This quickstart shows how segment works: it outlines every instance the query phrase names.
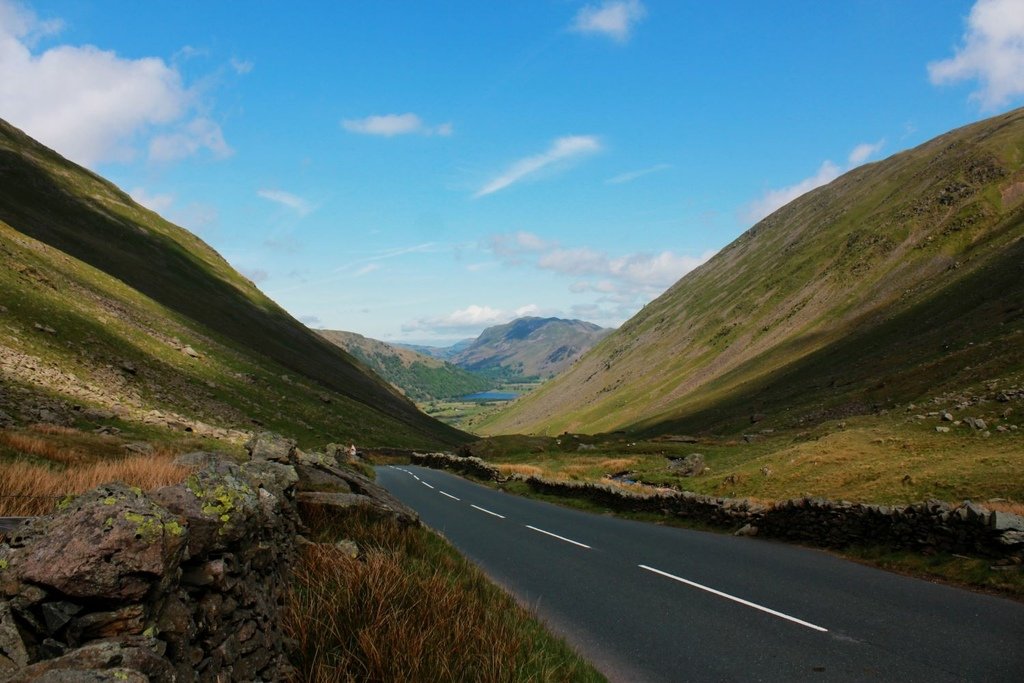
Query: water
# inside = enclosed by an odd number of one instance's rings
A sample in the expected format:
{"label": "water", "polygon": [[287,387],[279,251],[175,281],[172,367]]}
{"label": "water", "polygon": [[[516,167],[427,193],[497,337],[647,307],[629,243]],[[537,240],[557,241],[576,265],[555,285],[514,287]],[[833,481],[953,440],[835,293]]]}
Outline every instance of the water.
{"label": "water", "polygon": [[517,398],[519,394],[514,392],[486,391],[463,396],[459,399],[466,401],[509,401]]}

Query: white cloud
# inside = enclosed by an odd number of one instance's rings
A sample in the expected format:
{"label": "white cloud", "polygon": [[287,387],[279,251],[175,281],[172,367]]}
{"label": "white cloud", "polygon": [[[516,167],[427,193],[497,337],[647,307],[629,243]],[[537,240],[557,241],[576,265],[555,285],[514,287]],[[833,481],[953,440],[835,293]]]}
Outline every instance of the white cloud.
{"label": "white cloud", "polygon": [[927,67],[930,81],[936,85],[976,79],[980,87],[970,96],[980,102],[985,109],[994,109],[1024,94],[1024,0],[978,0],[971,9],[961,47],[957,48],[953,57],[930,63]]}
{"label": "white cloud", "polygon": [[174,131],[154,137],[150,142],[149,155],[151,160],[159,162],[168,162],[180,160],[194,155],[203,149],[209,150],[215,158],[221,159],[231,156],[234,152],[226,143],[219,125],[205,117],[197,117]]}
{"label": "white cloud", "polygon": [[606,180],[604,184],[618,184],[627,183],[647,175],[672,168],[671,164],[658,164],[653,166],[646,168],[628,172],[615,176]]}
{"label": "white cloud", "polygon": [[250,73],[254,67],[254,63],[249,60],[244,60],[234,57],[232,57],[229,62],[232,68],[237,74],[242,75]]}
{"label": "white cloud", "polygon": [[257,191],[257,195],[268,200],[279,204],[292,210],[301,216],[307,215],[315,209],[307,200],[288,192],[274,189],[261,189]]}
{"label": "white cloud", "polygon": [[497,177],[491,180],[475,193],[475,197],[482,197],[506,188],[545,169],[558,164],[565,164],[571,161],[600,151],[602,147],[598,138],[594,136],[567,136],[556,139],[546,152],[516,161]]}
{"label": "white cloud", "polygon": [[848,157],[848,164],[851,169],[862,164],[870,158],[876,155],[885,145],[884,139],[874,143],[863,143],[856,146],[851,151]]}
{"label": "white cloud", "polygon": [[[698,256],[677,254],[669,250],[653,253],[640,252],[616,256],[590,247],[564,247],[555,242],[543,240],[530,232],[490,236],[489,248],[505,266],[524,266],[571,277],[575,280],[568,285],[569,291],[578,294],[599,294],[601,301],[611,301],[617,304],[616,316],[622,306],[636,308],[660,293],[687,273],[707,261],[716,252],[708,251]],[[535,248],[512,248],[522,242]]]}
{"label": "white cloud", "polygon": [[300,322],[308,326],[317,328],[321,327],[322,323],[321,319],[315,315],[303,315],[299,317]]}
{"label": "white cloud", "polygon": [[449,122],[432,126],[427,124],[417,115],[413,113],[399,114],[373,115],[360,119],[345,119],[340,123],[344,129],[354,133],[387,137],[410,134],[449,136],[453,133],[453,125]]}
{"label": "white cloud", "polygon": [[193,122],[178,129],[177,140],[191,153],[207,147],[219,156],[228,149],[217,126],[208,119],[194,116],[197,105],[197,93],[185,85],[179,72],[159,58],[124,59],[115,53],[92,46],[59,45],[37,53],[33,46],[40,37],[57,33],[63,25],[59,19],[41,20],[31,11],[9,0],[0,0],[0,111],[7,120],[74,161],[87,165],[111,161],[129,161],[137,156],[139,139],[193,116]]}
{"label": "white cloud", "polygon": [[571,25],[570,30],[581,33],[602,35],[608,37],[617,42],[623,43],[629,40],[634,25],[646,16],[646,9],[640,0],[607,0],[600,5],[586,5],[577,12]]}
{"label": "white cloud", "polygon": [[130,191],[129,194],[134,201],[151,210],[157,213],[162,213],[171,207],[174,202],[174,194],[151,194],[143,188],[139,187]]}
{"label": "white cloud", "polygon": [[741,213],[742,218],[752,224],[757,222],[804,194],[834,180],[847,171],[863,163],[881,151],[885,144],[885,139],[874,143],[862,143],[855,146],[848,155],[846,168],[842,168],[830,160],[824,160],[815,174],[792,185],[767,191],[759,198],[751,202]]}
{"label": "white cloud", "polygon": [[484,328],[509,322],[514,319],[526,316],[544,315],[548,313],[535,304],[527,304],[511,310],[506,310],[484,305],[473,304],[463,309],[459,309],[441,317],[424,318],[402,325],[402,332],[428,333],[438,337],[448,335],[474,336],[479,334]]}

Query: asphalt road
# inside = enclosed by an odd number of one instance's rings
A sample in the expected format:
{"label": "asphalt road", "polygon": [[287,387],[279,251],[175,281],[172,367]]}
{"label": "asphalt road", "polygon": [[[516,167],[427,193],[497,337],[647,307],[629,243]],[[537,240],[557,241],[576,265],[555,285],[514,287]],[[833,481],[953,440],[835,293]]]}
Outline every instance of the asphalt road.
{"label": "asphalt road", "polygon": [[613,681],[1011,681],[1024,682],[1024,604],[900,576],[839,559],[824,552],[763,540],[686,530],[586,513],[500,492],[435,469],[378,467],[378,482],[419,512],[425,524],[439,531],[490,576],[541,615],[545,621]]}

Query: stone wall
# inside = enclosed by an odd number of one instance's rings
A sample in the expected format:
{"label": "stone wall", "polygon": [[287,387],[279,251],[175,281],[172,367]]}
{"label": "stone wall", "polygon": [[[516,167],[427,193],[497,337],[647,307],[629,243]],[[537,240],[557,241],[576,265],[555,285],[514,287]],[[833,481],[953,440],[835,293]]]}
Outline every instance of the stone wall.
{"label": "stone wall", "polygon": [[445,469],[487,480],[501,481],[501,476],[499,470],[477,457],[464,457],[443,453],[433,453],[423,454],[414,452],[411,456],[411,464],[438,469]]}
{"label": "stone wall", "polygon": [[301,453],[293,441],[265,433],[249,441],[250,460],[242,464],[208,452],[179,456],[177,463],[197,468],[184,483],[147,493],[121,484],[109,484],[62,503],[56,514],[29,520],[0,545],[0,681],[278,681],[290,678],[289,641],[281,629],[289,584],[289,571],[304,540],[296,502],[304,497],[326,497],[312,502],[335,510],[360,507],[417,524],[416,515],[367,478],[344,468],[330,455]]}
{"label": "stone wall", "polygon": [[582,498],[619,511],[655,513],[696,520],[711,525],[735,529],[746,535],[761,535],[825,547],[839,548],[854,545],[878,545],[922,551],[946,551],[1000,558],[1024,556],[1024,517],[985,509],[968,501],[956,506],[937,501],[895,506],[884,506],[811,498],[789,500],[765,506],[742,499],[717,498],[688,492],[668,491],[646,494],[629,491],[609,485],[529,477],[524,480],[530,488],[541,493]]}

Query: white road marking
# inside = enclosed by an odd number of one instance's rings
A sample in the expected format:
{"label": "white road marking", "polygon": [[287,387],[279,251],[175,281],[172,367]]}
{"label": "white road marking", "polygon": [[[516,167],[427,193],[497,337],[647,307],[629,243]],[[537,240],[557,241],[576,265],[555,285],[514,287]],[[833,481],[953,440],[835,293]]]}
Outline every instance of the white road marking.
{"label": "white road marking", "polygon": [[432,485],[424,481],[421,481],[421,483],[429,488],[433,489],[436,488]]}
{"label": "white road marking", "polygon": [[460,499],[442,490],[438,490],[440,494],[448,497],[454,500],[459,501]]}
{"label": "white road marking", "polygon": [[420,479],[417,475],[413,474],[412,476],[418,481],[420,481]]}
{"label": "white road marking", "polygon": [[471,507],[486,513],[505,520],[505,516],[499,514],[478,506],[474,504],[471,504]]}
{"label": "white road marking", "polygon": [[530,529],[558,539],[587,549],[591,549],[590,546],[565,537],[553,533],[530,525],[524,525]]}
{"label": "white road marking", "polygon": [[711,588],[657,569],[646,565],[639,565],[639,567],[646,570],[713,594],[721,597],[795,623],[820,632],[828,632],[828,629],[816,625],[771,609]]}

